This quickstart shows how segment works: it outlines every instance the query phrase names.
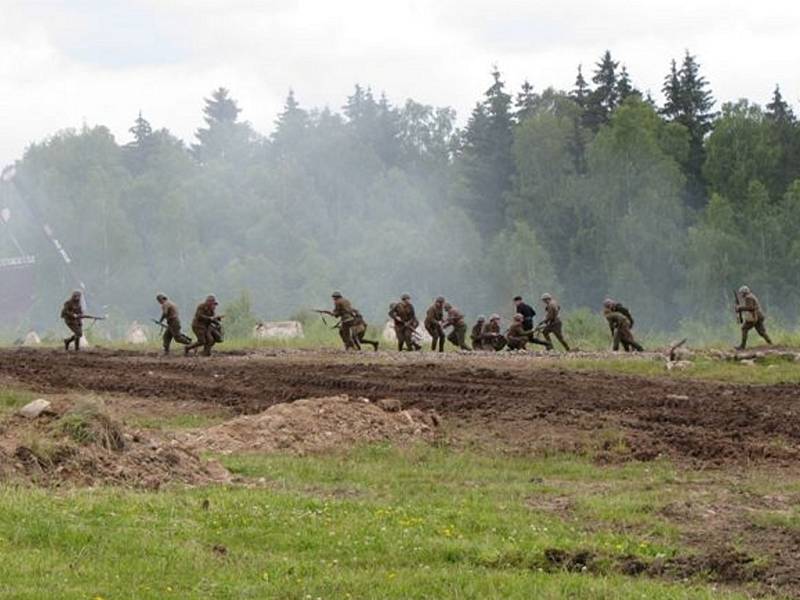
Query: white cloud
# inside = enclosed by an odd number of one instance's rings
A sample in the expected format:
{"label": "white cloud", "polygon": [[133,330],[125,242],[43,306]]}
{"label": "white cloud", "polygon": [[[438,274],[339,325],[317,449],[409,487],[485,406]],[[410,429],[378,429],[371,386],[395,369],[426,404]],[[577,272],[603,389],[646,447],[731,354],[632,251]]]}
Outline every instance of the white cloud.
{"label": "white cloud", "polygon": [[513,92],[526,77],[539,89],[548,86],[571,87],[578,62],[588,71],[606,47],[626,65],[638,87],[658,93],[671,58],[680,58],[686,47],[697,55],[718,99],[729,100],[744,96],[764,103],[778,81],[788,99],[800,99],[799,48],[795,41],[800,3],[678,0],[668,3],[634,2],[630,0],[544,2],[540,1],[404,0],[277,1],[145,0],[130,2],[108,0],[34,1],[2,0],[0,33],[0,166],[20,156],[27,144],[63,128],[98,123],[108,125],[123,141],[139,108],[156,127],[166,126],[188,141],[201,122],[202,98],[219,85],[229,87],[244,109],[243,116],[264,132],[268,132],[290,86],[305,106],[340,106],[357,81],[385,91],[397,103],[409,96],[423,102],[456,107],[463,119],[487,86],[491,64],[498,63]]}

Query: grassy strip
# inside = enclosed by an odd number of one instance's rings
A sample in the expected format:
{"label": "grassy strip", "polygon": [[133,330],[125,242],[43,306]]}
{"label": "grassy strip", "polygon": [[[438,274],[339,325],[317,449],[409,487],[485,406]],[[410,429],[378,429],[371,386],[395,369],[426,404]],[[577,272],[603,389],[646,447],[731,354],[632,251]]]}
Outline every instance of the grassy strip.
{"label": "grassy strip", "polygon": [[[664,490],[687,477],[665,463],[602,468],[570,456],[536,460],[479,456],[423,447],[405,451],[373,447],[342,456],[315,457],[261,456],[226,457],[227,465],[240,474],[263,479],[262,487],[216,487],[148,493],[116,489],[52,491],[5,486],[0,493],[0,597],[15,598],[299,598],[652,598],[741,598],[697,581],[681,584],[619,575],[613,561],[629,554],[649,560],[682,552],[675,531],[657,516],[661,503],[674,499]],[[590,553],[595,558],[586,570],[553,565],[546,557],[554,551]],[[554,500],[566,495],[575,503],[567,509]]]}

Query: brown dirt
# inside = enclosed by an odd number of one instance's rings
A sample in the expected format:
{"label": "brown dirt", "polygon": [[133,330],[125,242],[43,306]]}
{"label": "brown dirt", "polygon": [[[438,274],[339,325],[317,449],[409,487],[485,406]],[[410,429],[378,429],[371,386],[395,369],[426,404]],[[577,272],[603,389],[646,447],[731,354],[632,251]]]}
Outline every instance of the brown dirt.
{"label": "brown dirt", "polygon": [[664,455],[699,466],[733,464],[794,464],[800,454],[800,387],[793,385],[756,386],[657,378],[646,378],[599,372],[578,372],[550,365],[543,367],[527,356],[465,356],[456,354],[401,356],[380,353],[355,355],[332,351],[289,351],[186,359],[168,358],[134,352],[96,350],[73,356],[58,351],[22,348],[0,352],[0,377],[7,377],[43,392],[86,391],[128,395],[170,402],[205,402],[238,414],[254,414],[282,402],[341,394],[374,399],[397,398],[405,409],[434,410],[444,417],[450,442],[525,453],[567,450],[589,453],[603,461],[648,460]]}
{"label": "brown dirt", "polygon": [[50,410],[35,419],[12,415],[0,423],[0,481],[55,486],[66,484],[82,486],[109,484],[155,489],[169,483],[200,484],[227,482],[231,480],[230,474],[217,462],[202,460],[185,446],[177,442],[144,435],[140,432],[127,429],[108,415],[102,406],[91,403],[77,404],[64,400],[54,402]]}
{"label": "brown dirt", "polygon": [[352,399],[346,396],[298,400],[290,404],[275,405],[256,415],[245,415],[210,428],[197,430],[178,435],[178,439],[198,452],[209,451],[225,454],[235,452],[269,452],[276,451],[303,454],[350,448],[358,444],[384,442],[400,445],[418,441],[432,441],[440,420],[435,414],[414,409],[400,410],[399,403],[383,401],[374,403],[366,399]]}

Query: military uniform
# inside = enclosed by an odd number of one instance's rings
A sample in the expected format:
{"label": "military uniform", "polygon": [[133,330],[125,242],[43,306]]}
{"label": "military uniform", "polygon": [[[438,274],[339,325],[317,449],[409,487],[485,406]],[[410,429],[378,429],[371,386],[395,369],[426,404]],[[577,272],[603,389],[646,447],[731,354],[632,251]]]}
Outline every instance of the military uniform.
{"label": "military uniform", "polygon": [[82,323],[83,311],[81,303],[81,296],[78,294],[73,294],[63,305],[60,315],[66,325],[74,335],[64,339],[65,349],[68,350],[71,343],[74,342],[76,352],[80,349],[80,340],[83,336]]}
{"label": "military uniform", "polygon": [[534,334],[534,326],[533,322],[536,312],[531,306],[522,301],[521,297],[519,296],[514,299],[516,305],[515,309],[517,314],[522,315],[522,326],[525,331],[530,331],[528,342],[545,346],[549,349],[553,347],[550,342],[536,338]]}
{"label": "military uniform", "polygon": [[194,344],[188,345],[184,348],[186,353],[203,345],[203,353],[206,357],[211,355],[211,348],[219,341],[218,334],[213,326],[220,318],[216,316],[216,312],[217,301],[208,299],[197,306],[191,326],[197,340]]}
{"label": "military uniform", "polygon": [[354,342],[353,329],[357,324],[356,312],[352,307],[351,303],[345,297],[336,297],[334,300],[334,307],[332,313],[333,316],[339,319],[339,333],[346,349],[352,349],[357,347],[357,342]]}
{"label": "military uniform", "polygon": [[507,343],[506,337],[501,334],[500,323],[498,319],[491,319],[483,327],[481,339],[484,349],[499,351],[505,347]]}
{"label": "military uniform", "polygon": [[162,315],[159,322],[166,322],[166,326],[162,338],[164,352],[169,353],[171,342],[174,340],[181,344],[187,345],[191,344],[191,339],[181,332],[181,323],[179,317],[177,305],[165,297],[161,304],[162,310]]}
{"label": "military uniform", "polygon": [[444,319],[444,301],[437,301],[428,308],[424,322],[425,329],[431,336],[432,340],[431,351],[434,351],[438,348],[439,353],[444,351],[445,334],[442,327],[442,323]]}
{"label": "military uniform", "polygon": [[631,329],[633,325],[633,318],[628,309],[618,303],[605,303],[603,313],[609,325],[613,340],[612,347],[613,351],[618,351],[621,344],[626,352],[632,349],[638,351],[643,351],[643,347],[635,341]]}
{"label": "military uniform", "polygon": [[470,337],[472,345],[472,350],[483,350],[483,330],[485,323],[485,319],[478,319],[478,320],[471,330]]}
{"label": "military uniform", "polygon": [[530,341],[533,334],[533,329],[525,329],[523,320],[515,320],[508,329],[506,333],[506,337],[507,345],[509,350],[525,350],[528,342]]}
{"label": "military uniform", "polygon": [[562,329],[562,322],[560,318],[560,307],[557,301],[548,295],[545,304],[545,317],[543,324],[542,333],[545,339],[552,347],[551,334],[557,338],[566,351],[570,350],[568,345],[563,336]]}
{"label": "military uniform", "polygon": [[463,350],[470,351],[470,347],[466,345],[466,339],[467,327],[463,313],[457,307],[450,307],[447,312],[447,318],[443,325],[443,328],[452,327],[452,331],[447,335],[447,339],[453,344]]}
{"label": "military uniform", "polygon": [[396,304],[394,304],[390,307],[389,316],[393,321],[398,344],[398,351],[402,351],[405,346],[409,351],[420,349],[413,336],[419,323],[416,317],[414,308],[410,301],[404,300]]}
{"label": "military uniform", "polygon": [[736,348],[744,350],[746,346],[749,331],[754,328],[760,336],[771,346],[772,342],[767,332],[764,324],[765,316],[758,299],[748,288],[746,291],[741,292],[741,303],[737,308],[737,312],[744,315],[741,330],[741,344]]}

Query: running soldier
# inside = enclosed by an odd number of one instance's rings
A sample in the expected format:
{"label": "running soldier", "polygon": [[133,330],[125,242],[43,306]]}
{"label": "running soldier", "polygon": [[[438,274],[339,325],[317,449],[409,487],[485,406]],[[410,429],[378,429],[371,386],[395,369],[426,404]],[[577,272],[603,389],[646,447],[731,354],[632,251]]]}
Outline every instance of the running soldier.
{"label": "running soldier", "polygon": [[482,333],[482,342],[484,349],[491,350],[500,351],[506,346],[507,342],[506,338],[502,335],[500,326],[501,318],[498,314],[492,314],[490,317],[489,322],[485,324]]}
{"label": "running soldier", "polygon": [[424,322],[425,328],[432,337],[431,351],[436,351],[438,346],[438,352],[444,352],[445,333],[442,326],[444,319],[444,314],[445,298],[440,296],[435,299],[433,304],[428,308]]}
{"label": "running soldier", "polygon": [[772,341],[767,332],[764,324],[765,316],[758,299],[747,286],[742,286],[739,290],[738,296],[739,302],[735,308],[737,314],[741,316],[744,312],[741,329],[741,344],[735,348],[738,350],[745,350],[749,331],[753,329],[770,345],[772,345]]}
{"label": "running soldier", "polygon": [[555,298],[554,299],[550,293],[546,293],[542,295],[541,299],[545,307],[545,318],[540,325],[542,333],[546,341],[552,346],[551,334],[555,336],[568,353],[570,348],[564,338],[562,331],[562,322],[560,318],[560,306]]}
{"label": "running soldier", "polygon": [[442,330],[452,326],[452,330],[447,336],[447,340],[462,350],[467,351],[471,351],[470,347],[466,345],[466,339],[467,327],[463,313],[457,308],[448,303],[444,303],[444,309],[447,313],[447,317],[442,326]]}
{"label": "running soldier", "polygon": [[416,317],[414,308],[411,302],[411,296],[408,294],[402,294],[400,303],[394,303],[390,305],[389,317],[392,319],[394,326],[398,344],[398,351],[403,351],[404,347],[407,347],[409,351],[416,350],[421,350],[421,347],[414,338],[419,323]]}
{"label": "running soldier", "polygon": [[330,315],[340,320],[337,326],[341,338],[346,350],[360,350],[360,343],[366,343],[372,345],[376,351],[378,348],[378,342],[365,339],[367,324],[359,312],[353,308],[349,300],[343,297],[340,292],[334,291],[331,296],[334,304],[332,311],[324,310],[317,310],[316,312]]}
{"label": "running soldier", "polygon": [[603,304],[604,308],[603,313],[609,325],[613,340],[612,345],[613,351],[618,351],[621,344],[626,352],[633,350],[641,352],[644,348],[635,341],[631,330],[633,326],[634,322],[633,318],[629,310],[621,304],[607,297]]}
{"label": "running soldier", "polygon": [[221,328],[221,323],[222,315],[216,315],[216,308],[219,304],[213,294],[208,296],[205,300],[197,306],[191,327],[197,339],[195,343],[185,346],[184,351],[186,356],[191,351],[203,346],[203,356],[211,356],[211,349],[217,343],[222,341]]}
{"label": "running soldier", "polygon": [[162,324],[166,319],[166,325],[164,329],[162,340],[164,354],[168,355],[170,351],[170,346],[173,339],[179,343],[185,345],[190,345],[192,342],[190,338],[181,332],[181,325],[179,317],[177,305],[168,299],[166,295],[162,294],[158,294],[156,298],[162,309],[162,314],[157,323]]}
{"label": "running soldier", "polygon": [[63,340],[66,351],[69,351],[70,344],[74,342],[76,352],[80,350],[80,341],[83,335],[82,322],[84,315],[81,300],[82,296],[81,292],[76,290],[72,293],[70,297],[63,305],[60,315],[69,329],[71,330],[73,335]]}

